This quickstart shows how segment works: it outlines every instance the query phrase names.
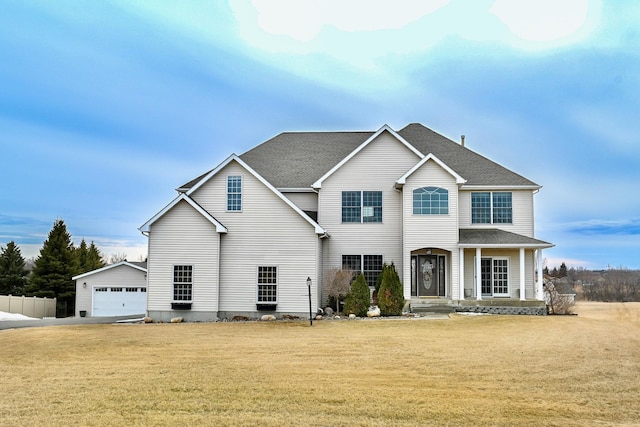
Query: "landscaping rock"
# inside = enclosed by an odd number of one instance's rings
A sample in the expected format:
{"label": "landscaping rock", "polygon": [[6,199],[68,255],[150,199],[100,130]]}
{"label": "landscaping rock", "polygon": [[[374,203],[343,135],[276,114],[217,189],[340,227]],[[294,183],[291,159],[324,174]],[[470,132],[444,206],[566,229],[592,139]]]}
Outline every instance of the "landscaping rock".
{"label": "landscaping rock", "polygon": [[146,323],[153,323],[153,319],[152,318],[147,316],[148,317],[144,317],[143,322]]}
{"label": "landscaping rock", "polygon": [[352,313],[350,314],[349,315],[349,319],[356,319],[356,315]]}
{"label": "landscaping rock", "polygon": [[380,317],[381,315],[381,313],[379,307],[375,306],[371,306],[367,312],[367,317]]}
{"label": "landscaping rock", "polygon": [[264,315],[259,319],[262,321],[275,321],[276,319],[277,318],[273,315]]}
{"label": "landscaping rock", "polygon": [[334,310],[330,307],[326,307],[324,310],[326,315],[329,317],[333,316],[334,314]]}
{"label": "landscaping rock", "polygon": [[170,322],[173,323],[182,323],[183,319],[182,317],[173,317],[175,318],[171,318]]}
{"label": "landscaping rock", "polygon": [[250,320],[249,317],[245,316],[238,315],[234,316],[233,316],[231,320],[234,321],[248,321]]}

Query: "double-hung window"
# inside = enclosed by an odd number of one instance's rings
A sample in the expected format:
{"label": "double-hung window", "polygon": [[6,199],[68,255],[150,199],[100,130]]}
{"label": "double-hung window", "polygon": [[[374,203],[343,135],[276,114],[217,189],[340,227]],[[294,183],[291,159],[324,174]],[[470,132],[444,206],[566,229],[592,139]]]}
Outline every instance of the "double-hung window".
{"label": "double-hung window", "polygon": [[349,223],[354,222],[357,223],[369,223],[382,222],[382,191],[342,191],[342,223]]}
{"label": "double-hung window", "polygon": [[383,260],[383,255],[342,255],[342,268],[346,270],[354,271],[354,278],[361,273],[364,274],[367,283],[370,287],[374,286],[378,277],[382,270]]}
{"label": "double-hung window", "polygon": [[227,211],[242,211],[242,176],[227,176]]}
{"label": "double-hung window", "polygon": [[273,304],[277,303],[277,285],[278,281],[277,268],[276,266],[258,266],[257,277],[257,304]]}
{"label": "double-hung window", "polygon": [[473,224],[509,224],[513,223],[512,203],[512,192],[471,192],[471,218]]}
{"label": "double-hung window", "polygon": [[173,271],[173,302],[192,302],[193,273],[193,267],[190,265],[175,265]]}
{"label": "double-hung window", "polygon": [[449,213],[448,206],[448,190],[437,187],[424,187],[413,190],[413,215],[445,215]]}

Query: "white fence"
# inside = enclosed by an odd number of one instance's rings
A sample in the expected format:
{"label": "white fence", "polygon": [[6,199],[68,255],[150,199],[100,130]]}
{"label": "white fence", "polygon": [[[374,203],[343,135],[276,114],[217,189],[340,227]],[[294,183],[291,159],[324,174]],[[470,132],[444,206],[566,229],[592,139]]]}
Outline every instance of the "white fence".
{"label": "white fence", "polygon": [[34,318],[55,317],[56,315],[56,298],[45,298],[18,296],[7,295],[9,296],[0,295],[0,311],[8,313],[22,314],[26,316]]}

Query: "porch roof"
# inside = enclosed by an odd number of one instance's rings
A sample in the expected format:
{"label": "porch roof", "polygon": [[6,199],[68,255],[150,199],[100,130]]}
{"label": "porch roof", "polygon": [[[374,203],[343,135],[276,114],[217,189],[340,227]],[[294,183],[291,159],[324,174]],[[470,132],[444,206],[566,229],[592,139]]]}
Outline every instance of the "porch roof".
{"label": "porch roof", "polygon": [[482,229],[460,229],[458,247],[465,248],[520,248],[520,247],[541,249],[542,248],[549,248],[555,246],[551,243],[499,229],[491,228],[484,228]]}

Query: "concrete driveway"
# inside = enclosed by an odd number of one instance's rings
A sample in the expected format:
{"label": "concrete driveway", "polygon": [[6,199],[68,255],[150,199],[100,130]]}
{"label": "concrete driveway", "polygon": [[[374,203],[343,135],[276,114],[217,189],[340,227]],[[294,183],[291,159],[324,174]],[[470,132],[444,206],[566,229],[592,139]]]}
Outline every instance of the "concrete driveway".
{"label": "concrete driveway", "polygon": [[146,314],[139,314],[137,315],[105,317],[71,317],[63,318],[41,319],[17,320],[12,320],[0,321],[0,330],[21,328],[66,325],[99,324],[108,324],[129,321],[136,319],[142,320]]}

